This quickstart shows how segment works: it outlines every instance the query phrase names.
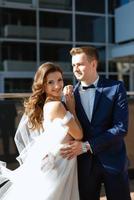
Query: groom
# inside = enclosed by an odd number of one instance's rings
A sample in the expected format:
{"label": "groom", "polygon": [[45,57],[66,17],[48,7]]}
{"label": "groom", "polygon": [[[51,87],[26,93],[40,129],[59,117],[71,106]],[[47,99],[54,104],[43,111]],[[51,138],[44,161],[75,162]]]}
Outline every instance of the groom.
{"label": "groom", "polygon": [[[130,200],[129,184],[127,168],[128,164],[124,139],[127,133],[128,125],[128,107],[126,93],[124,86],[122,82],[103,78],[97,74],[99,58],[96,48],[92,47],[78,47],[76,48],[72,48],[70,52],[72,59],[73,72],[78,81],[78,82],[74,89],[74,94],[76,106],[76,112],[84,133],[83,142],[79,141],[74,141],[70,142],[70,147],[61,150],[61,153],[64,158],[72,159],[74,156],[78,156],[78,180],[79,184],[80,200],[100,200],[100,194],[101,184],[104,184],[106,195],[108,200]],[[71,94],[72,96],[71,86],[66,86],[66,100],[69,106],[71,104]]]}

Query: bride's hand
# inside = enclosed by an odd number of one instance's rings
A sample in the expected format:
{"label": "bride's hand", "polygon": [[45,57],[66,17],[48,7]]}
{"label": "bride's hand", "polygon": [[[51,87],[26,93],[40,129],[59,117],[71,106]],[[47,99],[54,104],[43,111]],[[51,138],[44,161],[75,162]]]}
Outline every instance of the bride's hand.
{"label": "bride's hand", "polygon": [[74,113],[75,111],[75,100],[73,92],[73,86],[72,85],[68,85],[64,87],[63,93],[65,97],[66,101],[67,108],[68,108],[70,112]]}
{"label": "bride's hand", "polygon": [[66,85],[63,90],[63,94],[66,96],[67,95],[72,95],[73,91],[73,85]]}

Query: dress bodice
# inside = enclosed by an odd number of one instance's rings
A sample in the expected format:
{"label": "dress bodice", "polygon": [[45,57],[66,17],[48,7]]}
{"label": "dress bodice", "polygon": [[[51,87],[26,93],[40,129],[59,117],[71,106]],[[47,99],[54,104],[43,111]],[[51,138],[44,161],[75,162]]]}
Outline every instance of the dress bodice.
{"label": "dress bodice", "polygon": [[67,126],[65,125],[71,120],[69,119],[73,118],[73,115],[68,111],[67,111],[65,116],[63,117],[65,118],[60,119],[62,118],[56,118],[53,120],[49,119],[51,118],[49,117],[42,116],[44,117],[43,125],[44,130],[45,129],[54,123],[59,123],[63,126]]}

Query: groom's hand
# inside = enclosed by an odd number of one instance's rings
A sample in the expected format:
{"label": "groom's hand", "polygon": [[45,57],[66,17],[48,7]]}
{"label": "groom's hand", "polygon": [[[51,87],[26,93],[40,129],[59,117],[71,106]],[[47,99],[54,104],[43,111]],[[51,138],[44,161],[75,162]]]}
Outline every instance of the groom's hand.
{"label": "groom's hand", "polygon": [[81,141],[77,141],[73,140],[75,141],[70,141],[67,146],[60,149],[60,153],[63,158],[67,158],[68,160],[73,158],[83,153],[82,148],[82,142]]}

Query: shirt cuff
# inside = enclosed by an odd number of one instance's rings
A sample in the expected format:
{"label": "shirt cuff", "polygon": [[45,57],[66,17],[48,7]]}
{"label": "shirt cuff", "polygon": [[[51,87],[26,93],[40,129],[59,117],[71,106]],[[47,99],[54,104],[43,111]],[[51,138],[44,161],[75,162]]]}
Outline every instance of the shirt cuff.
{"label": "shirt cuff", "polygon": [[86,152],[90,151],[91,154],[93,154],[93,152],[91,146],[87,140],[86,142],[82,142],[82,153],[86,153]]}
{"label": "shirt cuff", "polygon": [[92,150],[91,146],[88,141],[84,142],[86,143],[87,151],[89,150],[91,154],[93,154],[93,150]]}

